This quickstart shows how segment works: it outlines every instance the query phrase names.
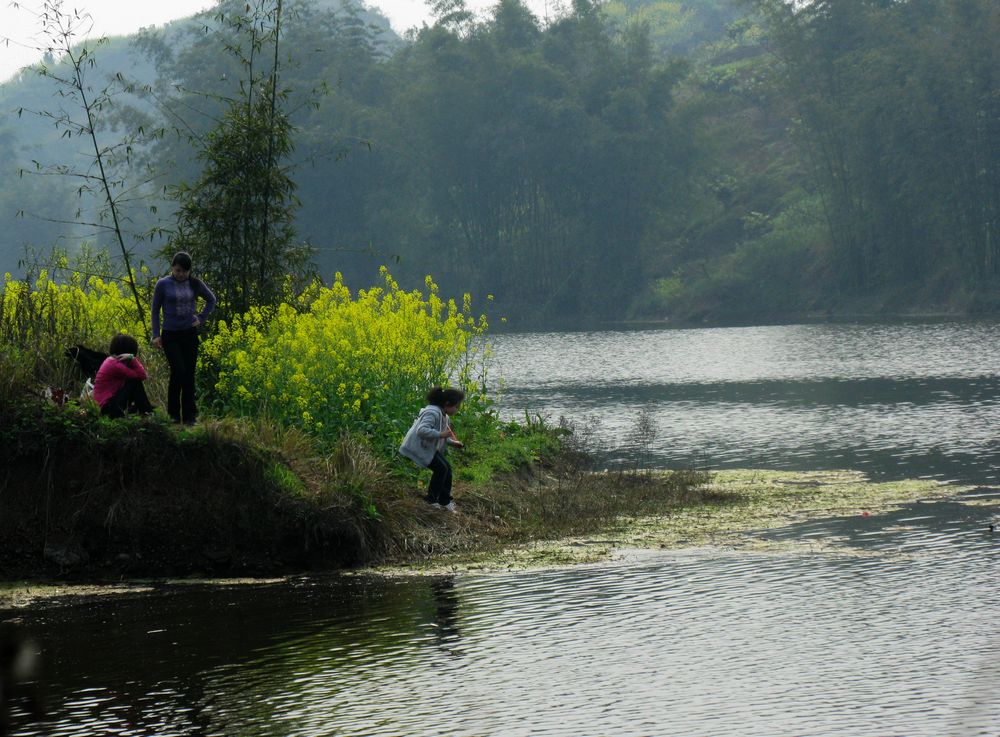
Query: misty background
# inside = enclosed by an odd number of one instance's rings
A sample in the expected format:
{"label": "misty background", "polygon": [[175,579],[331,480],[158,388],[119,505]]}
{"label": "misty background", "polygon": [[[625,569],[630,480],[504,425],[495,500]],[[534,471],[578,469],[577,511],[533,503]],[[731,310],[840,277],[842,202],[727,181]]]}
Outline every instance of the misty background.
{"label": "misty background", "polygon": [[[578,1],[543,20],[517,0],[502,0],[483,16],[472,15],[460,0],[437,2],[433,22],[400,38],[380,13],[349,1],[297,0],[286,5],[280,73],[295,148],[281,164],[297,185],[296,238],[313,249],[314,268],[327,281],[338,270],[354,290],[374,284],[384,263],[405,287],[431,273],[446,294],[472,293],[476,304],[517,323],[578,318],[751,322],[800,316],[902,313],[996,313],[1000,307],[1000,146],[999,8],[988,0],[806,2],[793,8],[778,0]],[[50,81],[27,70],[0,86],[0,269],[18,277],[38,267],[55,246],[70,252],[109,245],[96,229],[82,226],[100,207],[75,182],[46,168],[86,162],[86,141],[66,137],[39,112],[65,106]],[[95,48],[88,80],[97,88],[122,75],[99,135],[102,142],[161,126],[206,135],[221,112],[207,93],[225,95],[237,89],[241,71],[226,54],[210,11]],[[136,190],[125,211],[132,247],[158,274],[166,268],[153,254],[169,247],[176,224],[169,188],[197,179],[201,165],[188,137],[168,134],[137,145],[116,176]]]}

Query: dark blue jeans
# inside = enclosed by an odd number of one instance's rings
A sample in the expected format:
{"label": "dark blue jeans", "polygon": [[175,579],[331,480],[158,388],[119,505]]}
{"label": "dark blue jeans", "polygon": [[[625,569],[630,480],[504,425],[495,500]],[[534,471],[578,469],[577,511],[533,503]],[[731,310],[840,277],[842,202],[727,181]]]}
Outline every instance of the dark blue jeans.
{"label": "dark blue jeans", "polygon": [[432,471],[432,477],[429,484],[426,500],[431,503],[446,505],[452,501],[451,491],[452,487],[452,469],[446,457],[440,451],[435,453],[434,457],[427,467]]}

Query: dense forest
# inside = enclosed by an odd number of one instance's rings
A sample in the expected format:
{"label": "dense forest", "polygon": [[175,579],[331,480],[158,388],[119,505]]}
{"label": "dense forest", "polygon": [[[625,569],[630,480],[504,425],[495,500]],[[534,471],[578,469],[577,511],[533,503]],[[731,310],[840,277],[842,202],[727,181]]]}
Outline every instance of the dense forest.
{"label": "dense forest", "polygon": [[[432,273],[446,294],[494,295],[497,312],[516,322],[562,318],[754,321],[806,315],[919,311],[1000,312],[1000,81],[1000,7],[992,0],[814,0],[793,5],[780,0],[578,1],[556,18],[538,19],[518,0],[500,0],[485,17],[476,17],[458,0],[436,2],[435,21],[401,39],[370,9],[300,0],[286,5],[279,73],[291,144],[282,153],[282,171],[294,193],[286,203],[294,238],[311,251],[313,267],[327,280],[338,270],[352,287],[368,286],[386,262],[405,286]],[[175,195],[202,175],[206,157],[198,149],[225,111],[219,101],[239,95],[245,75],[225,42],[227,29],[210,13],[95,50],[95,74],[146,76],[113,98],[118,108],[103,136],[170,125],[178,131],[138,145],[129,165],[154,173],[129,214],[134,232],[156,233],[135,246],[147,257],[182,240],[183,208]],[[15,172],[60,150],[36,118],[6,114],[0,131],[2,266],[12,270],[27,244],[41,254],[56,241],[72,251],[84,239],[59,222],[86,208],[69,182]],[[44,81],[25,74],[0,88],[0,104],[5,110],[49,104],[37,91]]]}

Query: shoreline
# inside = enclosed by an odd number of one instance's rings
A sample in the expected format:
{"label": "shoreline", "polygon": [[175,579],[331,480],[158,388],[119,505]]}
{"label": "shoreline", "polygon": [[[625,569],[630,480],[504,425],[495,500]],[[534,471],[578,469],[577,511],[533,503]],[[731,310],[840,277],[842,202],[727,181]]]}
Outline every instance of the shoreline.
{"label": "shoreline", "polygon": [[[430,575],[439,573],[525,570],[614,561],[641,551],[684,551],[706,549],[758,552],[765,548],[772,550],[798,550],[801,546],[794,542],[762,545],[754,533],[773,531],[808,521],[856,516],[866,524],[877,524],[879,517],[912,503],[941,501],[962,495],[978,487],[918,479],[874,483],[863,472],[847,470],[829,471],[781,471],[754,469],[715,470],[710,487],[736,495],[735,503],[712,503],[682,508],[665,516],[623,518],[599,533],[550,540],[538,539],[494,553],[366,568],[358,572],[388,575]],[[850,550],[833,544],[822,547],[823,552]],[[981,506],[1000,506],[1000,487],[996,499]],[[813,553],[820,549],[815,540],[809,541]]]}
{"label": "shoreline", "polygon": [[[147,578],[70,583],[51,579],[0,582],[0,612],[15,618],[18,611],[40,607],[86,604],[114,596],[180,593],[195,586],[281,585],[308,575],[387,576],[429,576],[462,573],[482,574],[536,570],[636,560],[663,551],[725,550],[735,554],[764,552],[857,555],[858,551],[836,540],[764,542],[753,533],[779,529],[805,521],[857,516],[860,524],[877,525],[881,516],[911,503],[944,501],[980,488],[916,479],[876,483],[857,471],[793,472],[745,469],[714,472],[708,488],[725,495],[714,501],[681,506],[662,515],[618,518],[598,532],[549,539],[537,538],[499,547],[489,545],[464,547],[462,551],[394,558],[378,565],[291,573],[274,576]],[[454,525],[450,534],[461,534],[462,514],[423,521],[428,525]],[[967,501],[983,507],[1000,506],[1000,488],[994,496]]]}

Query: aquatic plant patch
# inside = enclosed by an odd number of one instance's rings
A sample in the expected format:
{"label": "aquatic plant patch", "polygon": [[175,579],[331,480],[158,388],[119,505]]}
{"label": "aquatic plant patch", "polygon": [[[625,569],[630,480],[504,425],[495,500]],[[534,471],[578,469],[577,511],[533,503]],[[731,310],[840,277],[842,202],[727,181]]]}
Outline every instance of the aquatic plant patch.
{"label": "aquatic plant patch", "polygon": [[[864,473],[853,471],[792,472],[764,470],[726,470],[713,472],[703,490],[706,494],[691,498],[687,504],[666,508],[663,513],[645,516],[609,518],[606,527],[591,534],[567,536],[555,539],[536,539],[501,548],[461,553],[380,569],[394,573],[407,572],[430,573],[459,570],[512,570],[593,563],[631,557],[637,549],[691,549],[705,547],[771,551],[797,549],[797,543],[766,541],[751,533],[777,529],[808,520],[855,516],[878,524],[878,516],[917,501],[951,498],[970,489],[923,479],[873,483]],[[843,537],[833,536],[825,540],[809,539],[809,552],[855,554]]]}
{"label": "aquatic plant patch", "polygon": [[875,517],[919,500],[947,498],[963,492],[966,488],[924,479],[910,479],[888,482],[873,482],[862,472],[842,471],[791,472],[763,470],[727,470],[714,473],[711,487],[728,495],[733,501],[680,510],[666,517],[625,521],[622,527],[623,535],[632,545],[676,548],[706,545],[743,547],[755,544],[750,531],[771,530],[814,519],[851,516],[866,518]]}

